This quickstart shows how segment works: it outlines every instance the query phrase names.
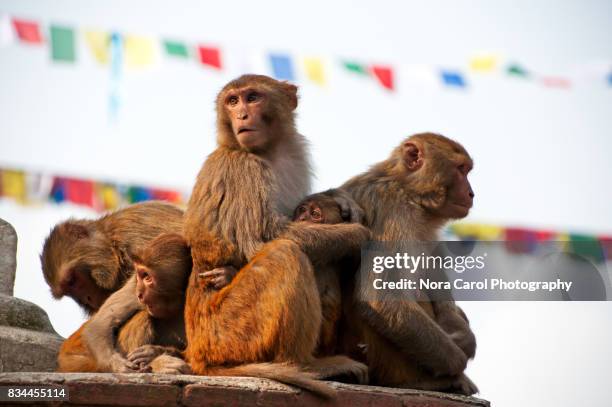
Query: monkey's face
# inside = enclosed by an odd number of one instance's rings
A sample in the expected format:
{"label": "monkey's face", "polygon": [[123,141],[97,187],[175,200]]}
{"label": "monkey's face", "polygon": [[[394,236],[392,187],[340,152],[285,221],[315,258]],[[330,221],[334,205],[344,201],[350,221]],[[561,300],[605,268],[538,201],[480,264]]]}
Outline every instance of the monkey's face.
{"label": "monkey's face", "polygon": [[474,194],[468,179],[468,175],[472,169],[473,164],[471,159],[460,145],[442,136],[429,134],[430,142],[424,142],[418,137],[412,137],[402,145],[401,150],[402,162],[407,175],[406,181],[413,192],[421,198],[420,202],[423,207],[440,218],[449,219],[459,219],[467,216],[473,204]]}
{"label": "monkey's face", "polygon": [[344,222],[341,215],[341,211],[339,206],[332,198],[320,196],[319,199],[312,199],[306,200],[299,204],[294,213],[293,220],[300,222],[302,221],[307,222],[323,224],[335,224]]}
{"label": "monkey's face", "polygon": [[156,311],[155,294],[157,283],[154,275],[148,267],[138,264],[136,266],[136,292],[139,302],[144,305],[151,316],[157,316]]}
{"label": "monkey's face", "polygon": [[86,265],[78,264],[67,268],[62,275],[59,283],[60,291],[57,293],[56,298],[61,298],[61,296],[66,295],[72,298],[89,314],[98,310],[110,295],[112,291],[101,288],[97,285]]}
{"label": "monkey's face", "polygon": [[460,162],[453,165],[449,175],[450,183],[446,191],[446,199],[444,204],[440,210],[440,214],[450,219],[460,219],[467,216],[473,204],[473,199],[475,195],[468,179],[468,175],[472,168],[471,162]]}
{"label": "monkey's face", "polygon": [[229,89],[224,100],[224,108],[230,120],[233,133],[241,147],[249,151],[260,150],[265,148],[271,140],[269,129],[271,121],[267,114],[268,108],[268,98],[264,90],[251,86],[235,89]]}

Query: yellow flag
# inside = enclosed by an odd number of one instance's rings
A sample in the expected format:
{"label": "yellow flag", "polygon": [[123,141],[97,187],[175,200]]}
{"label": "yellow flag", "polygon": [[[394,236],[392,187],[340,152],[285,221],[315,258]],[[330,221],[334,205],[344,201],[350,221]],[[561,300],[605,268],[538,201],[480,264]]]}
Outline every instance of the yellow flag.
{"label": "yellow flag", "polygon": [[153,64],[156,59],[157,53],[153,39],[147,37],[128,35],[124,36],[124,43],[125,61],[127,66],[136,68],[143,67]]}
{"label": "yellow flag", "polygon": [[85,32],[85,39],[94,57],[98,63],[103,64],[107,64],[109,61],[110,38],[110,34],[106,32],[89,30]]}
{"label": "yellow flag", "polygon": [[452,225],[450,229],[455,234],[460,237],[472,237],[478,240],[492,241],[493,240],[499,240],[503,231],[503,228],[498,226],[477,224],[463,223],[458,223]]}
{"label": "yellow flag", "polygon": [[100,198],[102,205],[102,209],[107,210],[115,209],[119,206],[120,202],[120,197],[118,192],[114,186],[106,184],[98,185],[98,195],[101,199]]}
{"label": "yellow flag", "polygon": [[2,176],[2,195],[7,196],[13,198],[22,203],[26,201],[26,182],[25,175],[22,171],[6,170],[2,170],[1,174]]}
{"label": "yellow flag", "polygon": [[304,59],[304,65],[306,74],[309,79],[317,84],[322,86],[325,85],[325,72],[324,68],[323,63],[320,58],[310,57]]}
{"label": "yellow flag", "polygon": [[492,55],[480,55],[482,56],[477,56],[473,58],[470,62],[470,68],[475,71],[484,72],[490,72],[496,68],[498,62],[496,57]]}

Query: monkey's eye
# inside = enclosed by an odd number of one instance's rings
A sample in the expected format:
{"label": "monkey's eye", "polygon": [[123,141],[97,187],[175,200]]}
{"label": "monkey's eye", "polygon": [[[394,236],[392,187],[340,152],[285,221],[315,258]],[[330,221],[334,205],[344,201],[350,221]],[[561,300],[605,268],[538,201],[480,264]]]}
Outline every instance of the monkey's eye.
{"label": "monkey's eye", "polygon": [[321,213],[319,209],[316,209],[311,212],[311,214],[312,218],[316,220],[321,219],[322,214]]}
{"label": "monkey's eye", "polygon": [[238,102],[238,97],[234,95],[233,95],[228,98],[227,103],[232,106],[235,106]]}
{"label": "monkey's eye", "polygon": [[259,100],[260,96],[259,94],[255,92],[252,92],[248,94],[247,98],[247,102],[254,102]]}
{"label": "monkey's eye", "polygon": [[307,208],[303,205],[298,208],[298,213],[302,213],[306,211]]}
{"label": "monkey's eye", "polygon": [[459,170],[461,174],[467,174],[469,171],[470,170],[466,164],[462,164],[458,166],[458,170]]}

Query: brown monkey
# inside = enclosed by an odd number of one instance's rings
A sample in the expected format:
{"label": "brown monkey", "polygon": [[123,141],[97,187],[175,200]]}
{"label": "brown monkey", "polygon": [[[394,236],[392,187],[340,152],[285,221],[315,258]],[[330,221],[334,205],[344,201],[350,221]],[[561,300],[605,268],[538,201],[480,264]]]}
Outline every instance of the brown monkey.
{"label": "brown monkey", "polygon": [[53,296],[58,299],[66,295],[72,298],[89,314],[97,311],[110,294],[123,286],[133,271],[132,258],[133,252],[141,249],[159,234],[167,232],[182,233],[182,210],[172,205],[161,202],[147,202],[132,205],[94,220],[69,220],[56,225],[45,240],[40,258],[45,279],[50,287]]}
{"label": "brown monkey", "polygon": [[[419,302],[392,300],[374,300],[373,288],[366,285],[350,293],[355,297],[353,305],[348,307],[349,332],[359,332],[360,339],[348,338],[349,354],[358,354],[357,342],[364,341],[367,346],[367,360],[374,384],[454,391],[472,395],[478,389],[463,373],[468,359],[475,355],[475,339],[463,312],[452,301],[432,302]],[[341,187],[350,194],[365,212],[365,222],[372,232],[373,240],[391,242],[436,240],[437,232],[448,220],[466,217],[472,205],[474,195],[467,177],[472,168],[472,159],[461,145],[441,135],[426,133],[412,136],[395,149],[388,159],[375,165],[368,171],[351,179]]]}
{"label": "brown monkey", "polygon": [[[306,254],[318,256],[337,256],[339,252],[355,250],[370,232],[360,225],[290,225],[289,216],[299,200],[308,193],[310,182],[310,167],[304,138],[296,132],[293,112],[297,105],[297,87],[261,75],[245,75],[226,85],[217,97],[218,148],[208,157],[196,181],[185,217],[185,237],[191,249],[193,268],[187,290],[185,312],[187,343],[186,358],[195,374],[206,374],[221,366],[273,361],[306,366],[321,377],[351,373],[363,381],[367,368],[362,364],[341,356],[323,360],[313,359],[321,318],[321,310],[311,264]],[[127,319],[135,308],[133,295],[121,290],[111,296],[82,333],[99,363],[107,363],[113,371],[129,371],[134,367],[113,348],[113,328]],[[207,272],[227,265],[240,270],[231,283],[220,291],[214,291]],[[339,194],[337,199],[347,207],[352,201]],[[286,233],[288,239],[274,239]]]}
{"label": "brown monkey", "polygon": [[[227,84],[217,96],[217,132],[218,148],[207,158],[198,177],[186,211],[185,235],[191,247],[194,268],[187,290],[185,315],[188,344],[185,355],[195,373],[205,374],[212,366],[271,361],[297,363],[318,371],[322,377],[350,373],[363,377],[363,365],[342,356],[319,360],[312,357],[317,341],[321,320],[320,302],[311,264],[303,250],[313,257],[324,256],[311,251],[315,248],[313,236],[317,235],[316,245],[329,240],[339,250],[358,246],[368,233],[361,225],[337,225],[344,227],[309,228],[289,225],[292,210],[309,189],[310,169],[304,138],[295,131],[294,112],[297,105],[297,88],[293,85],[256,75],[245,75]],[[229,285],[217,292],[202,287],[207,282],[198,280],[199,274],[226,264],[241,269]],[[228,348],[215,346],[221,339],[228,344]],[[335,255],[332,248],[323,255]],[[348,243],[338,243],[339,235]],[[293,240],[276,239],[282,235]]]}
{"label": "brown monkey", "polygon": [[[337,335],[338,325],[342,312],[340,278],[343,270],[354,270],[358,264],[359,252],[357,249],[352,256],[325,261],[316,258],[311,258],[313,265],[321,302],[322,314],[322,323],[317,353],[319,355],[331,355],[337,353]],[[311,195],[303,199],[295,210],[293,220],[300,222],[308,222],[318,224],[336,224],[350,221],[344,218],[340,207],[335,199],[328,192],[324,192]]]}

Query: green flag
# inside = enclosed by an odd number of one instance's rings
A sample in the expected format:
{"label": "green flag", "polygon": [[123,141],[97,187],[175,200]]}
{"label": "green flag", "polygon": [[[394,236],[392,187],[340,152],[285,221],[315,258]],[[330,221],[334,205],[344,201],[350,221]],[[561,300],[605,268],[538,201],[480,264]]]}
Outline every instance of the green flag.
{"label": "green flag", "polygon": [[164,41],[164,46],[167,54],[175,57],[188,58],[189,54],[188,50],[185,44],[183,43],[172,41]]}
{"label": "green flag", "polygon": [[352,72],[364,75],[368,75],[369,74],[368,70],[364,65],[349,61],[344,61],[343,64],[346,69]]}
{"label": "green flag", "polygon": [[50,26],[51,33],[52,59],[56,61],[63,61],[74,62],[76,58],[75,45],[74,32],[72,28],[57,26]]}
{"label": "green flag", "polygon": [[528,72],[525,69],[518,65],[514,64],[507,66],[507,72],[509,75],[525,77],[529,76]]}

